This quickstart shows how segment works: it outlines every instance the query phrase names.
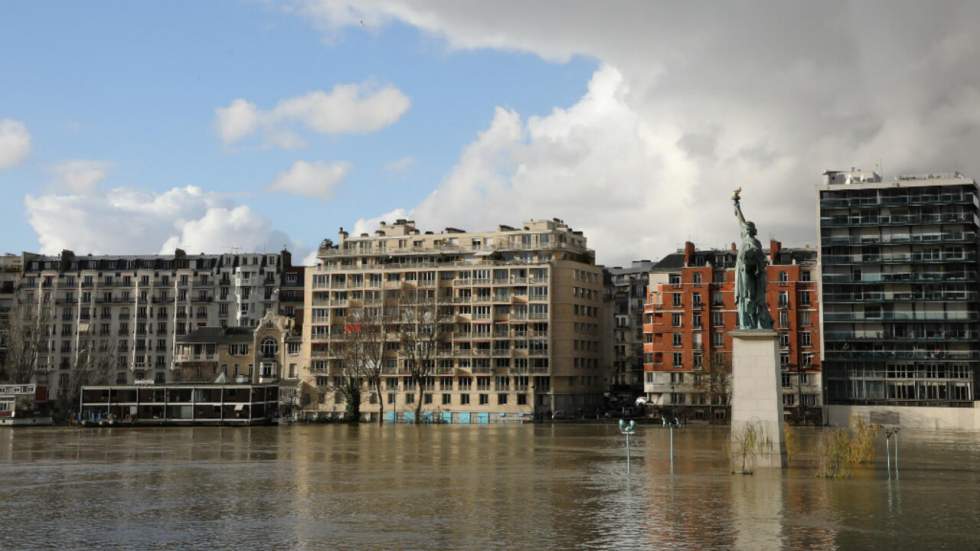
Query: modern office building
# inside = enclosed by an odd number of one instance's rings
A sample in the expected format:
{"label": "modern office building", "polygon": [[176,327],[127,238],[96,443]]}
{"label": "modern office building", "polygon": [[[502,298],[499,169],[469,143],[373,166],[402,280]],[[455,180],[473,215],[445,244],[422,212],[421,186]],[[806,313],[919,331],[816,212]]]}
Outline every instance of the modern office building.
{"label": "modern office building", "polygon": [[978,275],[978,193],[975,181],[957,173],[903,176],[887,181],[874,172],[826,171],[824,182],[818,186],[825,389],[831,423],[842,424],[853,414],[877,415],[879,421],[928,426],[980,427],[980,416],[962,409],[976,407],[976,383],[980,361]]}
{"label": "modern office building", "polygon": [[649,275],[655,264],[649,260],[633,261],[629,267],[612,267],[604,270],[607,296],[611,304],[611,352],[612,358],[611,391],[638,396],[643,393],[643,313],[646,300]]}
{"label": "modern office building", "polygon": [[[736,329],[734,286],[735,246],[728,250],[699,250],[689,241],[684,248],[663,258],[651,269],[644,324],[644,390],[649,404],[677,417],[723,422],[727,420],[731,388],[732,340],[728,333]],[[770,264],[767,268],[767,303],[778,335],[783,394],[784,412],[788,418],[812,421],[820,419],[821,385],[816,250],[783,248],[778,241],[772,241],[767,252]]]}
{"label": "modern office building", "polygon": [[22,280],[16,292],[16,310],[24,321],[41,330],[33,333],[42,339],[36,361],[34,381],[49,385],[51,395],[56,396],[60,385],[68,382],[72,368],[97,356],[111,358],[115,383],[124,384],[139,380],[152,380],[160,383],[170,381],[176,339],[202,327],[256,327],[266,313],[279,313],[279,290],[283,274],[290,266],[290,253],[218,254],[188,255],[178,249],[174,255],[118,256],[77,256],[69,250],[55,257],[24,253]]}
{"label": "modern office building", "polygon": [[368,417],[378,412],[378,400],[384,400],[385,415],[397,420],[412,416],[418,399],[422,401],[424,415],[451,422],[527,419],[535,416],[590,414],[599,406],[609,383],[608,372],[601,359],[601,324],[606,316],[602,275],[582,233],[557,220],[533,220],[520,227],[500,226],[496,231],[470,232],[448,227],[443,233],[420,232],[410,220],[384,224],[374,233],[351,237],[341,229],[338,244],[326,239],[320,248],[318,265],[307,270],[308,289],[303,328],[309,369],[305,374],[308,392],[302,403],[307,416],[342,414],[345,405],[334,383],[342,371],[345,335],[357,321],[351,314],[362,307],[374,312],[398,306],[398,295],[408,291],[435,305],[443,336],[421,389],[415,387],[407,371],[406,345],[397,334],[387,334],[383,396],[377,396],[366,389],[361,410]]}

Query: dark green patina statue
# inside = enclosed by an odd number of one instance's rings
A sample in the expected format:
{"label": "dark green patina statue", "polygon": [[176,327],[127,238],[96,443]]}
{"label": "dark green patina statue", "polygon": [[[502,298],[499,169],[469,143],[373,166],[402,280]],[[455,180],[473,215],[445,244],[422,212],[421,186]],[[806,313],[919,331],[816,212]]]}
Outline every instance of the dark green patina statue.
{"label": "dark green patina statue", "polygon": [[745,220],[740,203],[741,188],[737,188],[733,195],[736,216],[741,226],[741,245],[738,250],[735,274],[735,292],[738,330],[770,330],[772,326],[772,319],[769,313],[766,301],[766,256],[757,237],[757,231],[753,222]]}

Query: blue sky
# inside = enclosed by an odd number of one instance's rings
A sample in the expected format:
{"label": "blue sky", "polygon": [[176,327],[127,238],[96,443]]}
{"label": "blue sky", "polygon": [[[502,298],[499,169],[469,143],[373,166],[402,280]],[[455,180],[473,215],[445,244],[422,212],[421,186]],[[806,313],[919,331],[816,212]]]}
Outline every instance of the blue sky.
{"label": "blue sky", "polygon": [[[572,103],[582,95],[597,62],[579,56],[566,63],[550,63],[533,54],[486,50],[452,51],[440,40],[397,22],[382,29],[348,28],[329,39],[303,19],[261,2],[112,2],[78,3],[13,2],[0,7],[0,51],[15,55],[0,55],[0,117],[18,120],[30,130],[31,154],[19,165],[0,172],[0,212],[6,231],[0,233],[0,251],[38,250],[40,243],[25,216],[24,195],[46,193],[52,181],[51,165],[71,159],[91,159],[110,163],[102,189],[122,186],[160,192],[176,186],[194,185],[210,191],[240,194],[234,201],[249,206],[294,240],[309,245],[335,235],[338,225],[350,226],[357,219],[417,203],[447,175],[463,147],[488,125],[498,105],[529,115],[548,113],[553,107]],[[284,150],[248,143],[225,146],[215,133],[215,109],[242,97],[266,109],[282,99],[343,84],[364,82],[395,86],[411,100],[411,107],[396,123],[375,132],[351,135],[302,134],[307,148]],[[262,191],[273,179],[297,160],[350,162],[353,168],[330,200],[323,200]],[[415,160],[404,173],[384,171],[385,164],[407,156]],[[147,252],[155,252],[160,243],[147,243]]]}
{"label": "blue sky", "polygon": [[[169,252],[178,246],[194,252],[277,248],[288,241],[301,257],[324,238],[335,238],[338,226],[367,230],[379,220],[409,215],[425,230],[454,226],[481,231],[534,218],[561,218],[586,235],[601,264],[660,258],[691,240],[701,247],[725,247],[739,236],[728,197],[740,185],[746,214],[757,223],[762,239],[779,239],[788,247],[816,244],[815,186],[824,170],[884,166],[887,176],[957,170],[974,177],[980,174],[980,40],[975,30],[980,2],[709,3],[624,0],[620,2],[415,0],[259,0],[61,3],[25,0],[0,3],[0,218],[0,251]],[[394,173],[385,166],[407,157],[407,169]]]}

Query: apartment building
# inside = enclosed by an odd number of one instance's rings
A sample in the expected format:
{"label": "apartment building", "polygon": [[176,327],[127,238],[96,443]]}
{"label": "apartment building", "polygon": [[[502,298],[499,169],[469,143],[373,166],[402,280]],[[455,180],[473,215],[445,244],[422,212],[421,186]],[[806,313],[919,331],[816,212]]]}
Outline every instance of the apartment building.
{"label": "apartment building", "polygon": [[390,419],[407,419],[414,411],[417,399],[423,402],[423,415],[450,422],[487,422],[543,416],[593,413],[609,384],[607,367],[601,360],[601,324],[606,315],[602,274],[583,235],[558,219],[529,221],[521,227],[499,226],[496,231],[469,232],[451,227],[440,233],[419,231],[412,220],[384,224],[372,235],[350,236],[341,229],[337,245],[327,239],[320,248],[318,266],[307,269],[307,292],[303,333],[310,368],[304,375],[309,391],[303,403],[307,415],[338,415],[345,410],[342,396],[332,390],[344,360],[341,351],[351,314],[356,308],[380,309],[397,307],[397,295],[409,289],[435,304],[446,335],[431,365],[432,374],[416,389],[406,370],[406,351],[396,335],[388,335],[382,397],[366,391],[361,410],[368,417],[378,412],[378,400],[384,400],[385,415]]}
{"label": "apartment building", "polygon": [[611,334],[612,390],[631,394],[634,398],[643,392],[643,315],[649,276],[656,263],[649,260],[633,261],[629,267],[612,267],[604,270],[607,296],[611,304],[612,325]]}
{"label": "apartment building", "polygon": [[0,371],[4,365],[9,335],[9,315],[14,304],[15,292],[19,284],[23,268],[22,257],[18,255],[6,254],[0,257]]}
{"label": "apartment building", "polygon": [[61,383],[67,383],[72,366],[95,355],[110,355],[116,367],[115,382],[120,385],[140,380],[170,381],[176,339],[201,327],[256,327],[266,313],[278,313],[281,276],[291,266],[289,253],[212,254],[190,255],[179,249],[172,255],[120,256],[78,256],[67,250],[57,257],[24,253],[23,277],[16,293],[17,310],[22,319],[40,329],[41,340],[35,378],[42,384],[46,383],[55,396]]}
{"label": "apartment building", "polygon": [[[834,423],[844,423],[851,413],[883,414],[880,421],[902,423],[919,418],[927,426],[980,426],[980,416],[961,410],[977,406],[976,383],[980,362],[978,278],[978,192],[976,182],[957,173],[899,177],[886,182],[878,173],[853,170],[826,172],[818,190],[824,355],[825,395]],[[895,406],[921,406],[913,409]]]}
{"label": "apartment building", "polygon": [[297,386],[302,349],[301,336],[293,318],[268,312],[255,327],[199,327],[185,335],[177,336],[174,360],[174,382],[189,383],[226,382],[264,384],[280,382],[288,386]]}
{"label": "apartment building", "polygon": [[[737,327],[734,288],[735,244],[728,250],[699,250],[689,241],[682,249],[663,258],[651,269],[644,323],[644,390],[649,404],[665,409],[681,417],[724,422],[728,416],[728,400],[731,392],[732,340],[729,333]],[[772,241],[767,252],[770,264],[767,268],[767,301],[779,340],[784,412],[790,418],[814,421],[820,419],[821,397],[821,379],[816,251],[811,249],[784,249],[778,241]]]}

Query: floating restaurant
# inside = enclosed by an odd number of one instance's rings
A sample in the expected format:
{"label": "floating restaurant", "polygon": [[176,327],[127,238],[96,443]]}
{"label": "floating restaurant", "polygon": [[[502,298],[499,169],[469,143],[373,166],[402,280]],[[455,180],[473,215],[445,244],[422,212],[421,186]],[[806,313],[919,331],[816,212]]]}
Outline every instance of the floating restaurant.
{"label": "floating restaurant", "polygon": [[264,424],[275,422],[278,416],[279,386],[274,384],[237,384],[195,384],[86,386],[82,388],[80,403],[80,421],[84,425],[241,425]]}

